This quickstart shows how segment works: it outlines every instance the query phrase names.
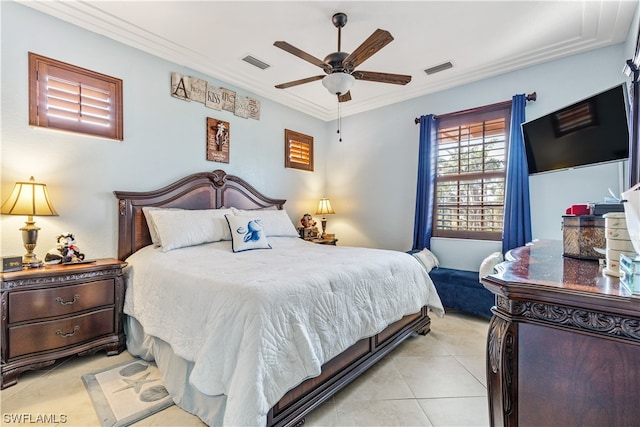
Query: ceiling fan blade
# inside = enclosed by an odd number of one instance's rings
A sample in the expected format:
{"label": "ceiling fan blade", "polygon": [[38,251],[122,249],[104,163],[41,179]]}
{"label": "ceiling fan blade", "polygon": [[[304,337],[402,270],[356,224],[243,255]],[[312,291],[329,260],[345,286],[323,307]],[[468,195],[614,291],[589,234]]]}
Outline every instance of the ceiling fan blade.
{"label": "ceiling fan blade", "polygon": [[343,61],[343,67],[348,70],[353,70],[360,64],[370,57],[389,43],[394,40],[394,39],[389,32],[385,30],[378,29],[348,56]]}
{"label": "ceiling fan blade", "polygon": [[275,86],[275,88],[282,89],[283,89],[315,81],[320,80],[326,76],[322,75],[318,75],[316,76],[310,77],[293,81],[288,82],[280,84]]}
{"label": "ceiling fan blade", "polygon": [[385,73],[378,72],[360,71],[355,71],[351,74],[356,78],[354,79],[360,80],[394,84],[405,85],[411,81],[412,77],[411,75],[405,75]]}
{"label": "ceiling fan blade", "polygon": [[341,102],[346,102],[351,100],[352,99],[351,96],[350,91],[349,91],[342,95],[338,95],[338,101]]}
{"label": "ceiling fan blade", "polygon": [[314,65],[326,69],[327,65],[321,60],[307,53],[284,41],[274,41],[274,46],[278,47],[304,60],[309,62]]}

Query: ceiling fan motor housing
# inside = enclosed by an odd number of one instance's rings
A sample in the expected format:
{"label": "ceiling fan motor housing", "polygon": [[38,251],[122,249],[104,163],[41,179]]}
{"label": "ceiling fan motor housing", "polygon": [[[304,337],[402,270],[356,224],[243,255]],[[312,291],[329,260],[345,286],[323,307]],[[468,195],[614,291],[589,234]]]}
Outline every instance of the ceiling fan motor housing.
{"label": "ceiling fan motor housing", "polygon": [[333,52],[328,55],[324,58],[324,62],[329,65],[330,69],[327,73],[340,72],[345,71],[343,65],[343,60],[349,56],[349,54],[345,52]]}

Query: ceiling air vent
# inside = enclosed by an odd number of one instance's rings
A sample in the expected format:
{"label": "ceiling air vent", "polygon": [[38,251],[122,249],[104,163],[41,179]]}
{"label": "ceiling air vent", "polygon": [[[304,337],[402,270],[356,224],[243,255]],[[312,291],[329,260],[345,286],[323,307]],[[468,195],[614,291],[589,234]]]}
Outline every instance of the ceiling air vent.
{"label": "ceiling air vent", "polygon": [[243,62],[244,61],[254,66],[263,70],[269,67],[270,67],[270,65],[250,55],[248,55],[243,58]]}
{"label": "ceiling air vent", "polygon": [[447,62],[440,64],[430,68],[424,70],[427,75],[435,74],[436,73],[452,68],[453,66],[451,62]]}

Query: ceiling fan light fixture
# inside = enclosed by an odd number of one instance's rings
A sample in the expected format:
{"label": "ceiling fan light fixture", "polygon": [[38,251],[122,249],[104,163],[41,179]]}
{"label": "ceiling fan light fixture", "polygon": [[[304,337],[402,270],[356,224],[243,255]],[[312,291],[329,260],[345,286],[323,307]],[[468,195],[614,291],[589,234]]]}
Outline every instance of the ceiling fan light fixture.
{"label": "ceiling fan light fixture", "polygon": [[336,72],[329,74],[322,79],[322,83],[325,88],[333,95],[342,95],[348,92],[355,82],[355,78],[350,74],[342,72]]}

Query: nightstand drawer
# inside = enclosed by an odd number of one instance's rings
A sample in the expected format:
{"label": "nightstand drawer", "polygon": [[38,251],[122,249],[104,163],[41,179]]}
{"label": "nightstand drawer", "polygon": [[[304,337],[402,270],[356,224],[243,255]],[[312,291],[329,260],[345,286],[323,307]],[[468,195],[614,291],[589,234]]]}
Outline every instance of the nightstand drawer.
{"label": "nightstand drawer", "polygon": [[30,320],[40,319],[73,313],[97,307],[114,304],[114,279],[109,279],[82,284],[69,286],[35,290],[14,292],[9,295],[8,311],[9,315],[8,323],[15,323]]}
{"label": "nightstand drawer", "polygon": [[9,358],[12,358],[31,353],[51,350],[79,343],[97,337],[114,333],[114,308],[106,309],[59,320],[36,323],[8,328]]}

